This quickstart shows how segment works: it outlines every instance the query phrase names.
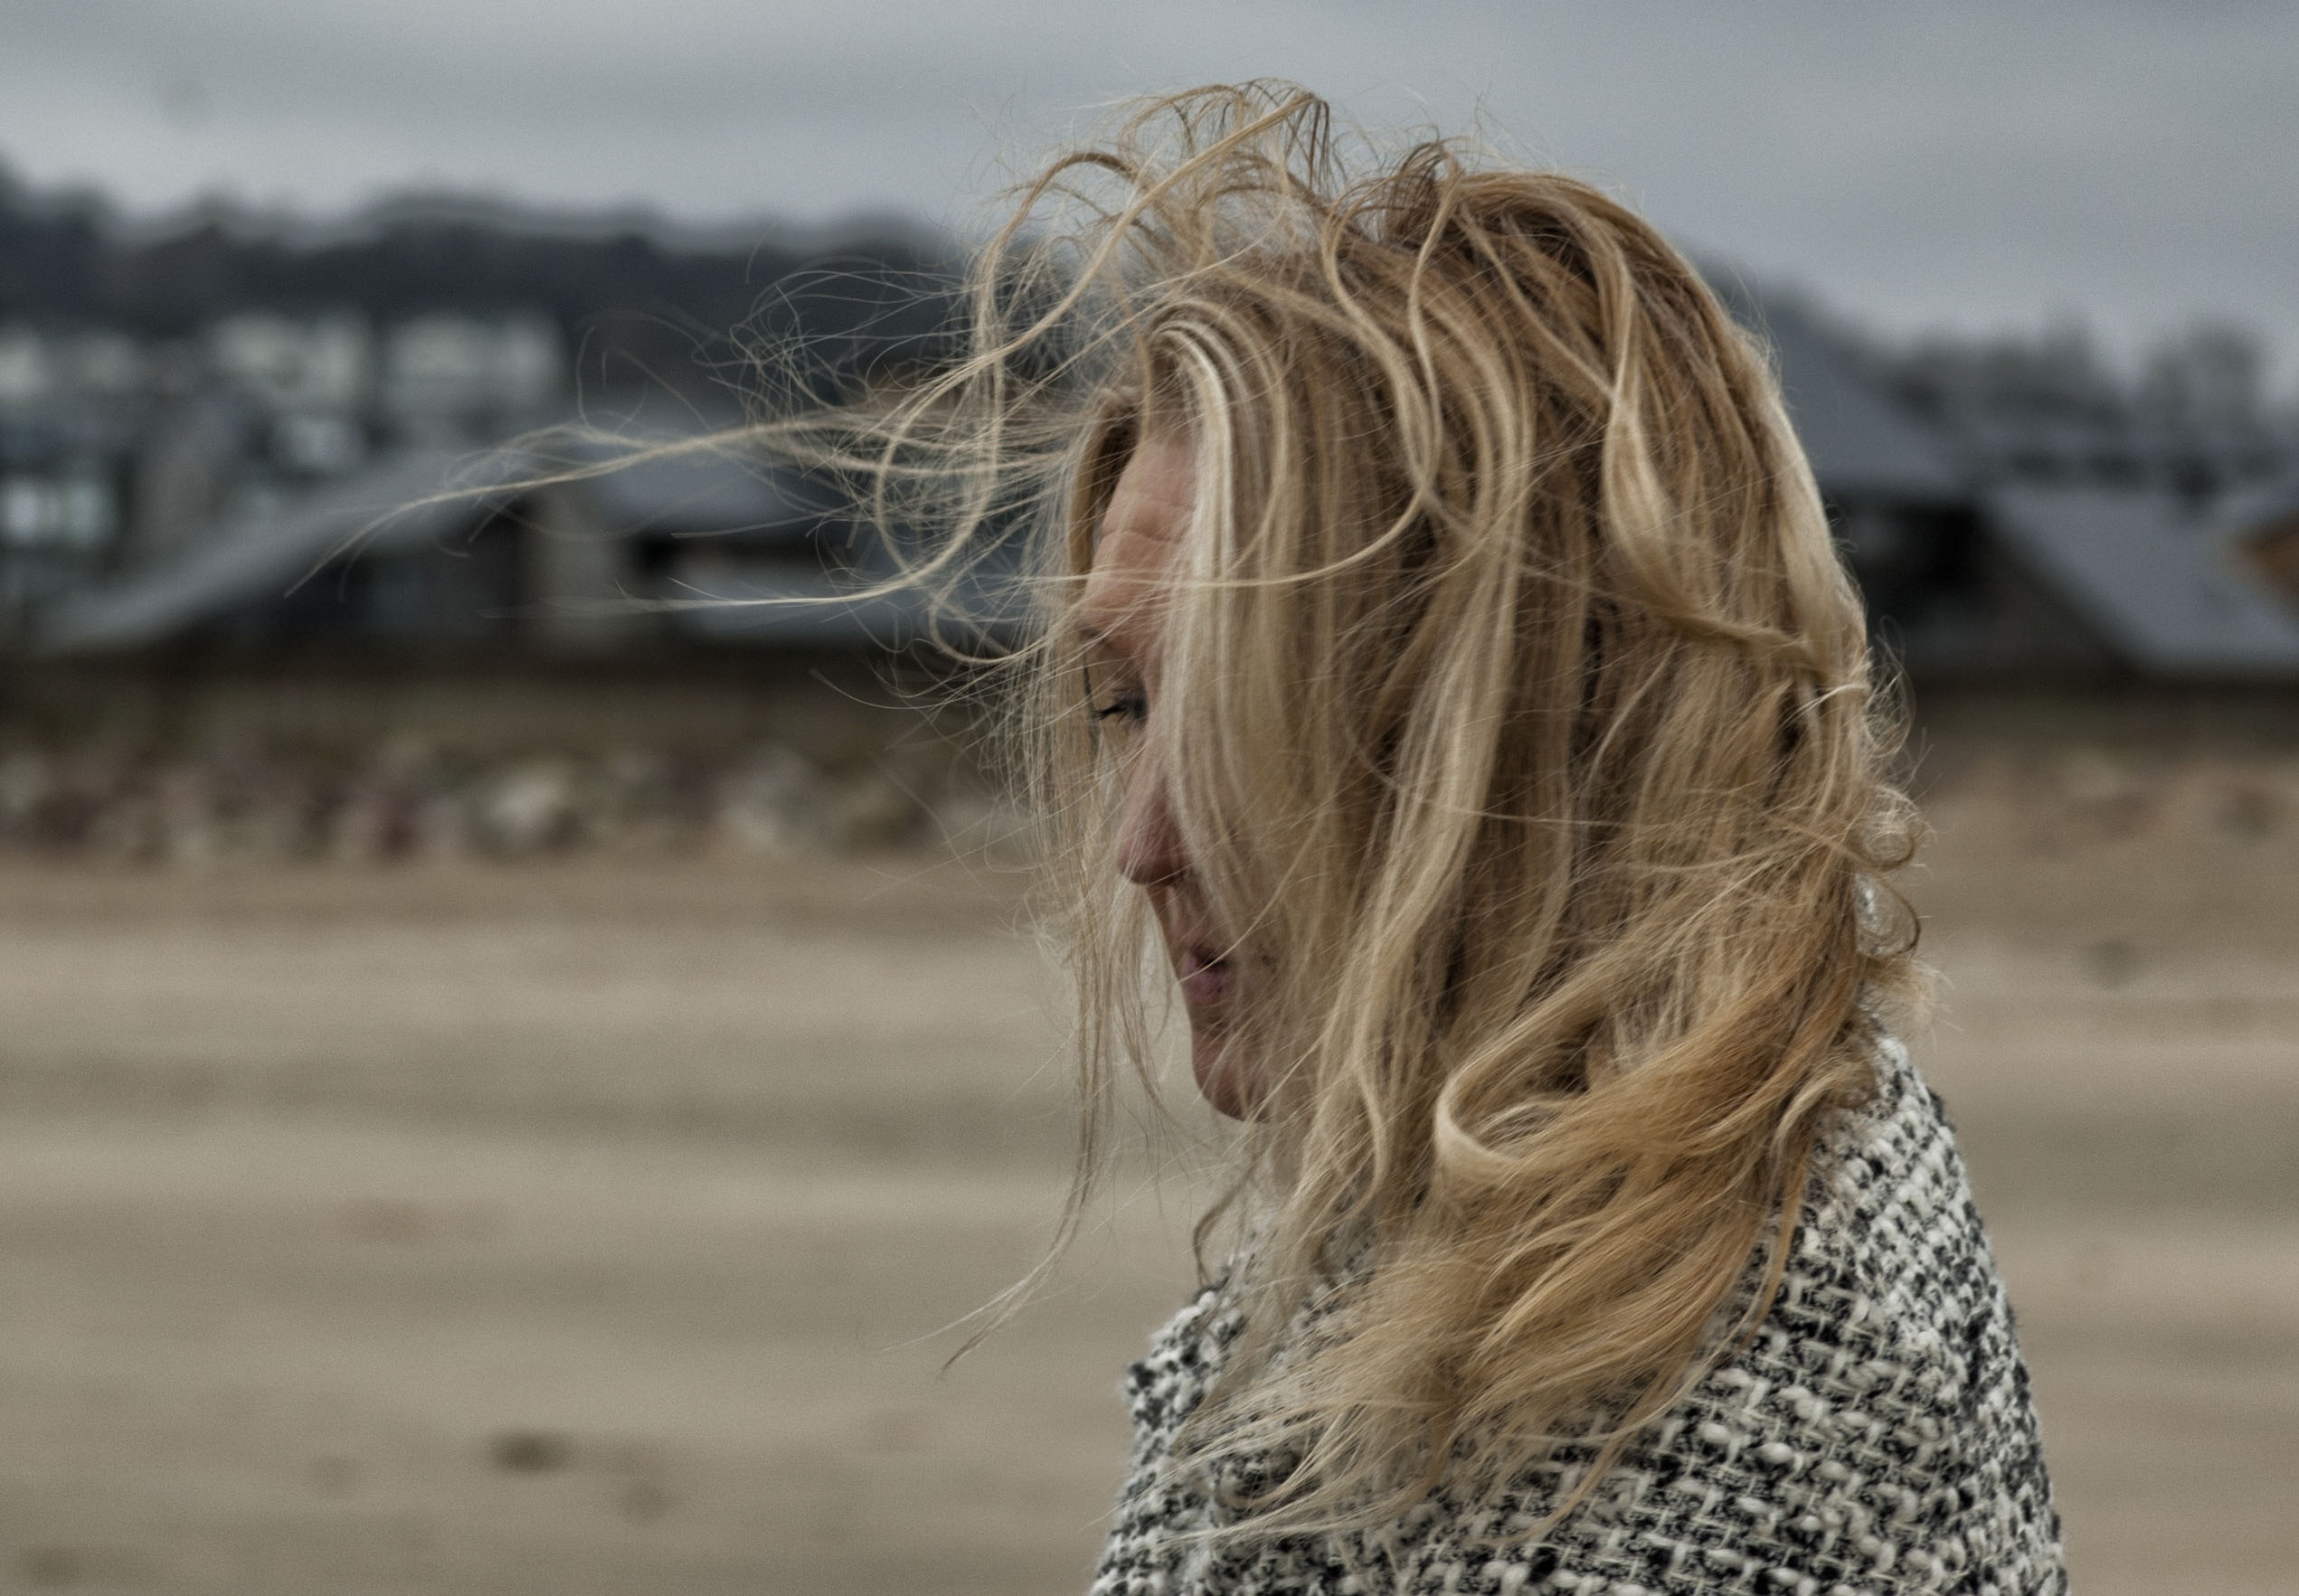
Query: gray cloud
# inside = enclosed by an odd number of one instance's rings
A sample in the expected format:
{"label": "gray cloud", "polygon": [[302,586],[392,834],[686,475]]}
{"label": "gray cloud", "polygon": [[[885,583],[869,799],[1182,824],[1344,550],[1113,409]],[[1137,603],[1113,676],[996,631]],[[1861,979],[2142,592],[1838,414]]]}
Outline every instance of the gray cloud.
{"label": "gray cloud", "polygon": [[2299,354],[2299,213],[2289,131],[2299,127],[2299,9],[2283,4],[1955,0],[1888,8],[1805,0],[1397,3],[1393,0],[1165,0],[1159,4],[892,0],[826,5],[764,0],[398,0],[390,7],[307,0],[17,0],[0,14],[0,153],[33,178],[89,180],[147,209],[213,191],[336,212],[383,190],[429,183],[575,203],[640,202],[697,218],[897,208],[959,221],[1014,163],[1071,129],[1095,103],[1203,79],[1277,73],[1319,87],[1377,126],[1425,118],[1462,129],[1481,108],[1519,150],[1604,177],[1687,241],[1814,287],[1850,311],[1891,325],[2029,323],[2059,310],[2088,312],[2125,342],[2200,314],[2248,318]]}

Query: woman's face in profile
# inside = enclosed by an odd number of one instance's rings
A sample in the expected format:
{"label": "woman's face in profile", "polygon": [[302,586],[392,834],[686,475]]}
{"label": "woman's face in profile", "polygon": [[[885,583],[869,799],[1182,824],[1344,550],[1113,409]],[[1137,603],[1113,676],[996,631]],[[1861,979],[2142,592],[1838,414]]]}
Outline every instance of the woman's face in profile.
{"label": "woman's face in profile", "polygon": [[1158,709],[1168,580],[1191,520],[1196,482],[1192,449],[1187,438],[1161,434],[1146,437],[1135,449],[1118,479],[1102,521],[1081,605],[1096,718],[1118,741],[1124,796],[1117,854],[1121,873],[1147,894],[1188,1016],[1194,1079],[1206,1100],[1223,1114],[1243,1119],[1254,1109],[1253,1077],[1235,1022],[1244,971],[1218,925],[1170,812],[1163,740],[1144,735]]}

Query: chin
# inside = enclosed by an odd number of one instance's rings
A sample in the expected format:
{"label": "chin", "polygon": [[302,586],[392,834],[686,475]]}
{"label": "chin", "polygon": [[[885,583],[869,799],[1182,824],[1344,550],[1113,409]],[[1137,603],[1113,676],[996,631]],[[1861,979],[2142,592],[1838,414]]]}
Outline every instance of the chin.
{"label": "chin", "polygon": [[1223,1116],[1242,1120],[1252,1118],[1256,1106],[1250,1086],[1250,1069],[1242,1051],[1230,1037],[1192,1029],[1192,1067],[1195,1082],[1206,1102]]}

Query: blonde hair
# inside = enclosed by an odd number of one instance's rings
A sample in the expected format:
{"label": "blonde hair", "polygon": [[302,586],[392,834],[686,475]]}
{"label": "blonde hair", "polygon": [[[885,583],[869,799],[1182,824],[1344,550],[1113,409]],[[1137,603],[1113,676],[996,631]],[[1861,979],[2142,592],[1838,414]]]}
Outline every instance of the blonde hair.
{"label": "blonde hair", "polygon": [[970,360],[871,420],[882,510],[901,519],[907,493],[958,494],[957,532],[921,570],[950,581],[1038,507],[1032,765],[1079,993],[1087,1175],[1106,1154],[1109,1106],[1126,1062],[1148,1068],[1147,918],[1115,869],[1112,754],[1095,736],[1070,616],[1116,474],[1140,437],[1171,430],[1195,441],[1199,491],[1168,612],[1157,714],[1176,823],[1217,918],[1271,973],[1255,996],[1266,1104],[1242,1138],[1238,1204],[1253,1236],[1229,1280],[1249,1329],[1184,1437],[1190,1469],[1281,1455],[1230,1533],[1392,1524],[1438,1482],[1486,1497],[1562,1437],[1624,1444],[1770,1302],[1826,1125],[1868,1092],[1880,1006],[1913,990],[1912,926],[1880,881],[1911,852],[1913,825],[1889,786],[1861,613],[1765,360],[1684,259],[1620,203],[1568,176],[1491,165],[1444,141],[1353,161],[1321,101],[1282,86],[1248,84],[1160,99],[1040,175],[980,260]]}

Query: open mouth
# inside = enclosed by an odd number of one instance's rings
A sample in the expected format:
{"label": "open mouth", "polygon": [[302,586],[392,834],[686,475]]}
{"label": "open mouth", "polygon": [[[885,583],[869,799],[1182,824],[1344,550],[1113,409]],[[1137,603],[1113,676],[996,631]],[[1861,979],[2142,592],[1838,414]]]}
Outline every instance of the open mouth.
{"label": "open mouth", "polygon": [[1194,1006],[1206,1006],[1222,1002],[1230,993],[1233,978],[1230,961],[1204,948],[1191,947],[1181,950],[1177,960],[1179,983],[1185,999]]}

